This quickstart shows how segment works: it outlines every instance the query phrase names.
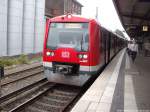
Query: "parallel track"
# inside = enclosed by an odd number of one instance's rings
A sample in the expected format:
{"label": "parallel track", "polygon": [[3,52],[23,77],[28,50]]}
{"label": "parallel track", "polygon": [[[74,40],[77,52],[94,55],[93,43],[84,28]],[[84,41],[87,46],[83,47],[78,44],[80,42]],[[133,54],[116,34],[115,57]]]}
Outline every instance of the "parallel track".
{"label": "parallel track", "polygon": [[[3,105],[3,110],[11,112],[63,112],[68,106],[78,95],[80,93],[81,89],[80,87],[71,86],[56,84],[48,84],[48,86],[42,86],[39,93],[35,95],[36,94],[32,95],[32,98],[31,98],[27,100],[27,99],[22,102],[19,100],[23,100],[22,99],[18,99],[10,103]],[[15,102],[19,102],[18,101],[22,103],[18,103],[14,104]],[[28,97],[27,95],[26,97]]]}
{"label": "parallel track", "polygon": [[49,88],[49,83],[45,78],[32,84],[28,86],[22,88],[6,95],[1,97],[0,98],[0,108],[2,112],[4,112],[2,111],[6,112],[10,110],[15,106],[16,106],[25,101],[31,98],[33,94],[34,95],[35,95],[39,93],[45,89]]}
{"label": "parallel track", "polygon": [[41,64],[39,65],[34,66],[34,65],[28,68],[23,69],[15,71],[15,72],[6,73],[4,76],[4,78],[11,77],[14,75],[26,72],[26,71],[30,72],[28,71],[33,71],[34,69],[41,68],[43,66]]}
{"label": "parallel track", "polygon": [[6,101],[14,97],[15,97],[20,94],[28,90],[33,88],[34,87],[35,87],[40,84],[45,82],[48,80],[45,78],[43,79],[42,79],[36,82],[31,84],[31,85],[26,86],[18,90],[14,91],[13,92],[8,94],[1,97],[0,98],[0,104],[1,104]]}
{"label": "parallel track", "polygon": [[37,66],[39,67],[36,67],[28,69],[22,71],[7,75],[1,80],[1,84],[2,88],[10,84],[15,83],[21,80],[24,80],[25,79],[33,76],[36,75],[43,73],[43,69],[42,66]]}

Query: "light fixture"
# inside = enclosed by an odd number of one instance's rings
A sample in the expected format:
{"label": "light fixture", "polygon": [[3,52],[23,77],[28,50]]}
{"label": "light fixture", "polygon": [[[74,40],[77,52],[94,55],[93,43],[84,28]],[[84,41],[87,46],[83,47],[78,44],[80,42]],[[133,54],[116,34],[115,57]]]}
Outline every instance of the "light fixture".
{"label": "light fixture", "polygon": [[46,54],[48,56],[54,56],[54,52],[51,52],[47,51]]}
{"label": "light fixture", "polygon": [[87,59],[88,57],[87,53],[86,55],[85,53],[83,56],[84,59]]}

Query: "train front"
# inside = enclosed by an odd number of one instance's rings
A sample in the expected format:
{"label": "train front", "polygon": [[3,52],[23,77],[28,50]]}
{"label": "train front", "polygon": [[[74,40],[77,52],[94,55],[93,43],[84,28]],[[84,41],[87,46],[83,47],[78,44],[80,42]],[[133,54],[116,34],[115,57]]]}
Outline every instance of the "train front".
{"label": "train front", "polygon": [[[45,38],[43,56],[44,73],[50,82],[64,83],[65,84],[75,85],[79,86],[84,84],[84,82],[88,80],[90,76],[89,73],[90,68],[89,67],[90,63],[89,44],[89,26],[88,22],[81,21],[77,21],[76,17],[71,16],[71,17],[66,16],[68,17],[56,17],[56,19],[50,20],[47,24],[47,30]],[[79,17],[78,20],[80,20]]]}

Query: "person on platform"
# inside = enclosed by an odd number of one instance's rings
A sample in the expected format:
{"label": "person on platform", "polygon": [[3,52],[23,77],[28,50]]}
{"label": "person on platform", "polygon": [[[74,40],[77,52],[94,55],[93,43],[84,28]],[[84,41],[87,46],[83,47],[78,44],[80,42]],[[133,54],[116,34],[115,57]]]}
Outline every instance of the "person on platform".
{"label": "person on platform", "polygon": [[131,53],[130,51],[131,51],[130,47],[132,42],[130,41],[129,40],[127,47],[127,52],[130,57]]}
{"label": "person on platform", "polygon": [[131,52],[130,50],[131,54],[131,57],[133,62],[134,62],[138,52],[138,45],[135,40],[133,40],[131,46],[130,44],[130,48]]}

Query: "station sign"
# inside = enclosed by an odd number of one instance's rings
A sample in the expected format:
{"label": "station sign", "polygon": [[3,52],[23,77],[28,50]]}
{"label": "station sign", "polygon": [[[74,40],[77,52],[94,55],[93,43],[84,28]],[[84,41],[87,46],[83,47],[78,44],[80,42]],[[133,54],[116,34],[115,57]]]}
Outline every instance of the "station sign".
{"label": "station sign", "polygon": [[143,26],[143,27],[142,31],[147,32],[148,30],[148,26]]}

